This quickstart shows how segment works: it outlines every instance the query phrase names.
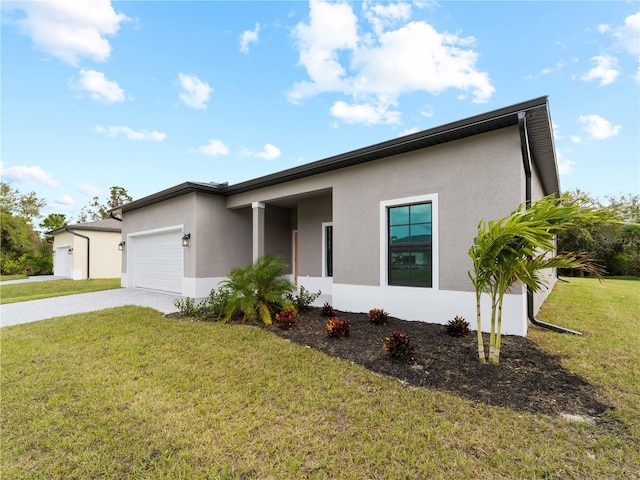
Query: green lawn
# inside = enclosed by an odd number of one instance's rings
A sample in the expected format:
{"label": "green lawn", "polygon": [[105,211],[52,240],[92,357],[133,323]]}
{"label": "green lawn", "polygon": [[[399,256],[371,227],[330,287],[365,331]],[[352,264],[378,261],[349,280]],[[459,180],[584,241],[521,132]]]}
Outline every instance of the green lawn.
{"label": "green lawn", "polygon": [[120,278],[109,279],[72,280],[68,279],[44,281],[32,282],[4,285],[0,286],[0,304],[4,304],[74,294],[91,292],[110,289],[120,288],[121,282]]}
{"label": "green lawn", "polygon": [[638,479],[640,472],[639,365],[637,311],[640,282],[579,280],[559,284],[540,318],[586,332],[579,338],[536,329],[532,335],[544,348],[563,355],[566,366],[596,384],[604,401],[617,406],[609,423],[598,425],[568,422],[560,418],[488,406],[434,390],[407,387],[396,380],[375,375],[358,366],[287,341],[257,327],[166,319],[150,308],[126,307],[2,328],[2,437],[1,478],[95,478],[296,479],[300,478],[541,479]]}
{"label": "green lawn", "polygon": [[19,280],[26,279],[29,277],[25,274],[17,274],[15,275],[0,275],[0,283],[2,282],[14,280]]}

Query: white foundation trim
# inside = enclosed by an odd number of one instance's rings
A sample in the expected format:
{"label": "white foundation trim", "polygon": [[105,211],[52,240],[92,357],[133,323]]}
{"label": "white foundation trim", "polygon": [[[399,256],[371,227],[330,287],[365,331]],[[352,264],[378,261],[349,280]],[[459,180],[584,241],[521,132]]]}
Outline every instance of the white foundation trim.
{"label": "white foundation trim", "polygon": [[[441,324],[445,324],[457,315],[462,315],[470,324],[472,330],[477,329],[475,292],[466,292],[428,289],[415,287],[350,285],[333,283],[332,290],[333,307],[339,310],[357,312],[367,312],[373,308],[383,308],[392,316],[406,320],[415,320]],[[526,313],[526,292],[519,294],[505,295],[503,308],[502,334],[526,336],[528,324]],[[481,301],[482,323],[482,331],[489,331],[491,310],[489,298],[485,295]]]}

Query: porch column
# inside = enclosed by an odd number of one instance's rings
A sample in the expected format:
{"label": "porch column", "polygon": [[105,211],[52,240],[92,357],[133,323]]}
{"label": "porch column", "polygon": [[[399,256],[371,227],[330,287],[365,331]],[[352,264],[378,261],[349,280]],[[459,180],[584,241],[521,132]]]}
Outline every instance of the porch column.
{"label": "porch column", "polygon": [[264,232],[265,214],[265,204],[262,202],[252,202],[253,218],[253,260],[254,262],[265,253],[265,236]]}

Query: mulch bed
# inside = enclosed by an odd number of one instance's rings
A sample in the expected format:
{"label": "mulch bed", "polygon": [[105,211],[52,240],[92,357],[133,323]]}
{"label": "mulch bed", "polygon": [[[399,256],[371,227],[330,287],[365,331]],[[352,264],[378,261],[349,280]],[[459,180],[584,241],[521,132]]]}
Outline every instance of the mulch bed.
{"label": "mulch bed", "polygon": [[[262,327],[286,339],[361,365],[374,372],[395,378],[411,386],[428,388],[455,393],[469,399],[491,405],[511,407],[515,409],[536,413],[579,415],[592,418],[601,417],[610,407],[599,401],[594,387],[578,376],[564,369],[560,364],[560,358],[544,352],[532,340],[517,336],[502,336],[500,365],[480,364],[477,354],[477,335],[474,330],[469,337],[452,337],[446,333],[443,325],[414,321],[406,321],[391,317],[384,326],[370,324],[366,313],[337,312],[337,318],[350,320],[351,330],[348,338],[329,338],[323,330],[328,318],[321,316],[320,309],[313,308],[299,313],[299,324],[285,331],[274,325]],[[395,328],[409,335],[411,343],[416,347],[413,357],[408,363],[392,360],[383,348],[384,339]],[[484,346],[488,349],[488,336]]]}

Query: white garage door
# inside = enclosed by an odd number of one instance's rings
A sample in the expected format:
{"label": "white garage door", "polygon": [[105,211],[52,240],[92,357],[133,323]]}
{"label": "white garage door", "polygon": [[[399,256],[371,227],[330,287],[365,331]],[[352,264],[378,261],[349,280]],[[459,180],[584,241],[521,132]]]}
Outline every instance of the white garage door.
{"label": "white garage door", "polygon": [[54,274],[57,276],[67,277],[71,277],[71,264],[72,256],[69,252],[70,246],[65,246],[56,248],[54,262]]}
{"label": "white garage door", "polygon": [[180,294],[182,290],[183,264],[183,248],[181,244],[182,232],[174,231],[133,238],[134,247],[133,252],[133,274],[135,287],[171,292]]}

